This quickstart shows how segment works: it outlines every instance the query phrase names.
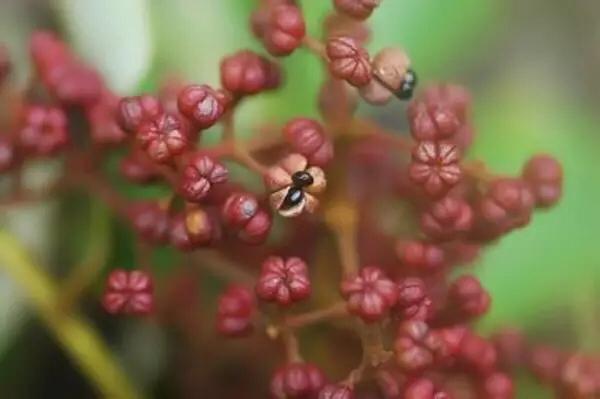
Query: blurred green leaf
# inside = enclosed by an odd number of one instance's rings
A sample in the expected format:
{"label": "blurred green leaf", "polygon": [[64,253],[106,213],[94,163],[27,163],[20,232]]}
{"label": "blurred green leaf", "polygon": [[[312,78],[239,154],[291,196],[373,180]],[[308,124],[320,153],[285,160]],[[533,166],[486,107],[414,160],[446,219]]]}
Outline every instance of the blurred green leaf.
{"label": "blurred green leaf", "polygon": [[551,84],[537,86],[525,75],[499,84],[477,107],[478,125],[481,132],[476,141],[475,155],[487,161],[494,170],[511,175],[519,174],[521,166],[535,153],[546,152],[555,155],[563,164],[565,176],[564,197],[559,206],[547,212],[537,212],[530,226],[509,235],[485,253],[480,273],[495,300],[492,312],[486,321],[489,326],[507,322],[516,322],[522,325],[529,325],[556,318],[558,307],[571,302],[577,297],[583,281],[600,277],[600,253],[597,242],[600,212],[594,211],[600,202],[600,182],[597,150],[600,146],[600,140],[595,133],[600,122],[594,114],[577,103],[564,101],[558,92],[553,91]]}
{"label": "blurred green leaf", "polygon": [[429,75],[440,76],[447,76],[452,65],[464,65],[465,57],[473,57],[475,49],[480,48],[484,39],[493,33],[493,21],[501,15],[500,2],[492,0],[462,0],[446,1],[424,0],[402,0],[400,7],[397,1],[387,1],[382,4],[369,21],[373,29],[373,42],[370,48],[375,49],[390,46],[400,46],[406,48],[420,77]]}
{"label": "blurred green leaf", "polygon": [[144,76],[150,67],[152,60],[152,41],[148,8],[148,2],[144,0],[59,0],[57,3],[60,14],[73,43],[82,56],[101,71],[107,82],[113,89],[126,92],[132,90]]}

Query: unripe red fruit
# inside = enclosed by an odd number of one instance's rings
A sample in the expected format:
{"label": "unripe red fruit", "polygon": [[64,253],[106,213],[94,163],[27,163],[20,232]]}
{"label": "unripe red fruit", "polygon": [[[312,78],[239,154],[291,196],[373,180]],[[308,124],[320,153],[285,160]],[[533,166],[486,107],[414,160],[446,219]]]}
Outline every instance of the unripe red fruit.
{"label": "unripe red fruit", "polygon": [[259,209],[255,216],[249,220],[249,221],[238,233],[238,238],[242,241],[250,245],[258,245],[263,243],[267,239],[271,229],[272,223],[272,218],[270,213],[262,209]]}
{"label": "unripe red fruit", "polygon": [[334,151],[332,142],[327,136],[321,124],[313,119],[305,118],[297,118],[291,120],[284,126],[283,131],[285,138],[295,152],[302,154],[307,158],[310,165],[317,166],[325,166],[333,157]]}
{"label": "unripe red fruit", "polygon": [[516,179],[503,178],[493,181],[490,185],[488,191],[480,203],[478,209],[480,215],[479,219],[489,227],[501,232],[526,225],[530,219],[535,200],[530,188],[522,180]]}
{"label": "unripe red fruit", "polygon": [[329,39],[326,45],[326,50],[329,61],[329,69],[332,75],[340,79],[345,80],[352,85],[358,87],[367,85],[372,80],[372,71],[368,52],[356,42],[356,40],[347,36],[342,36]]}
{"label": "unripe red fruit", "polygon": [[457,147],[453,144],[428,141],[418,143],[412,154],[412,160],[409,170],[409,176],[412,181],[422,186],[426,194],[432,197],[439,197],[444,195],[459,182],[462,176],[462,171],[459,163],[460,159],[460,155]]}
{"label": "unripe red fruit", "polygon": [[185,127],[177,117],[169,114],[163,114],[154,119],[145,121],[140,125],[136,135],[137,140],[150,158],[156,162],[164,163],[170,161],[174,157],[183,153],[189,143],[188,133],[185,129]]}
{"label": "unripe red fruit", "polygon": [[410,372],[417,372],[425,369],[433,365],[435,361],[435,355],[432,350],[436,347],[435,336],[431,335],[428,325],[422,321],[410,320],[400,324],[394,344],[394,348],[396,355],[396,361],[403,370]]}
{"label": "unripe red fruit", "polygon": [[445,266],[446,262],[444,250],[438,245],[416,240],[411,240],[407,241],[401,240],[396,243],[396,252],[402,264],[412,269],[412,270],[425,273],[438,271]]}
{"label": "unripe red fruit", "polygon": [[340,12],[357,19],[365,19],[369,17],[373,11],[381,2],[381,0],[334,0],[334,4],[336,9]]}
{"label": "unripe red fruit", "polygon": [[200,129],[206,129],[212,126],[219,120],[226,110],[231,99],[223,92],[215,90],[209,86],[205,85],[188,85],[180,93],[177,100],[178,108],[182,115],[189,119],[194,125]]}
{"label": "unripe red fruit", "polygon": [[452,311],[460,313],[460,315],[468,318],[477,317],[487,312],[491,302],[491,298],[489,294],[481,285],[480,281],[475,277],[467,275],[462,276],[452,283],[449,292],[449,298],[451,305]]}
{"label": "unripe red fruit", "polygon": [[499,362],[504,369],[508,369],[510,370],[523,365],[526,360],[526,340],[523,334],[519,330],[511,328],[505,328],[494,334],[493,341],[498,354]]}
{"label": "unripe red fruit", "polygon": [[422,215],[421,222],[421,227],[424,233],[433,239],[440,240],[449,240],[457,238],[471,229],[473,222],[473,213],[469,204],[462,200],[451,197],[446,197],[441,200],[433,204],[429,210]]}
{"label": "unripe red fruit", "polygon": [[386,277],[381,269],[373,266],[361,268],[358,276],[346,278],[341,284],[341,293],[347,301],[347,306],[349,311],[369,323],[378,321],[385,316],[385,313],[396,304],[398,297],[397,288],[393,281]]}
{"label": "unripe red fruit", "polygon": [[269,53],[275,56],[282,56],[291,54],[294,50],[300,46],[305,35],[306,31],[304,19],[300,10],[297,6],[289,4],[281,4],[273,7],[269,10],[269,17],[262,33],[262,39]]}
{"label": "unripe red fruit", "polygon": [[0,173],[3,173],[9,170],[15,166],[17,159],[17,155],[15,147],[11,140],[3,134],[0,138]]}
{"label": "unripe red fruit", "polygon": [[324,387],[319,393],[318,399],[355,399],[355,397],[353,389],[347,386],[343,385],[335,385],[329,384]]}
{"label": "unripe red fruit", "polygon": [[192,157],[184,168],[181,176],[179,190],[181,194],[187,201],[194,202],[199,202],[210,192],[212,185],[225,183],[228,179],[228,171],[224,166],[207,155],[201,154],[197,154]]}
{"label": "unripe red fruit", "polygon": [[468,332],[463,339],[460,346],[460,350],[458,355],[460,360],[473,371],[484,375],[489,373],[496,368],[497,361],[497,353],[493,344],[485,339],[470,332]]}
{"label": "unripe red fruit", "polygon": [[243,50],[223,59],[220,66],[221,80],[223,87],[238,96],[256,94],[262,91],[271,90],[276,88],[280,85],[281,77],[281,73],[278,65],[263,57],[248,50]]}
{"label": "unripe red fruit", "polygon": [[553,383],[558,379],[563,365],[565,361],[565,355],[552,347],[541,346],[534,346],[529,352],[527,361],[529,369],[538,380],[548,383]]}
{"label": "unripe red fruit", "polygon": [[156,97],[149,95],[141,95],[143,96],[129,97],[122,98],[117,105],[116,116],[117,121],[123,130],[130,133],[136,132],[144,122],[154,120],[164,113],[163,108],[160,102]]}
{"label": "unripe red fruit", "polygon": [[105,309],[108,313],[117,314],[146,315],[153,311],[154,306],[152,277],[148,273],[138,270],[128,271],[120,269],[116,269],[110,273],[107,279],[105,291],[102,302]]}
{"label": "unripe red fruit", "polygon": [[70,53],[67,47],[54,33],[46,31],[36,31],[30,36],[29,48],[31,57],[38,71],[44,71],[57,64],[63,63],[70,58]]}
{"label": "unripe red fruit", "polygon": [[114,95],[107,93],[97,103],[92,106],[87,108],[86,113],[90,125],[91,133],[91,137],[93,141],[99,144],[113,145],[122,143],[126,138],[126,133],[116,121],[115,114],[118,103],[117,99]]}
{"label": "unripe red fruit", "polygon": [[308,270],[305,262],[299,258],[295,257],[284,259],[280,257],[270,257],[263,263],[261,274],[255,288],[257,296],[261,299],[270,302],[275,302],[282,306],[286,306],[294,302],[300,301],[307,298],[311,292],[311,285],[308,274]]}
{"label": "unripe red fruit", "polygon": [[421,279],[413,277],[408,277],[397,282],[398,292],[398,300],[396,306],[397,311],[402,315],[403,319],[412,320],[427,320],[431,315],[432,302],[427,293],[427,289],[424,281]]}
{"label": "unripe red fruit", "polygon": [[103,87],[103,83],[97,72],[72,60],[70,60],[65,63],[52,66],[51,68],[41,72],[43,81],[52,95],[60,102],[67,105],[76,105],[85,106],[95,103],[100,97]]}
{"label": "unripe red fruit", "polygon": [[30,43],[30,52],[37,71],[42,81],[52,96],[62,103],[69,105],[90,105],[97,101],[102,93],[103,83],[98,73],[79,62],[73,55],[64,43],[52,33],[41,31],[33,34]]}
{"label": "unripe red fruit", "polygon": [[578,399],[597,398],[600,394],[600,363],[597,359],[575,354],[566,359],[561,371],[559,383],[559,397]]}
{"label": "unripe red fruit", "polygon": [[252,293],[248,288],[236,285],[230,285],[223,294],[219,297],[218,302],[216,321],[217,331],[221,334],[228,337],[241,337],[249,334],[252,330],[252,317],[255,311],[255,305]]}
{"label": "unripe red fruit", "polygon": [[255,216],[259,209],[259,205],[256,197],[248,193],[232,193],[227,199],[222,209],[222,216],[225,223],[230,226],[237,227],[242,227],[249,222],[250,219]]}
{"label": "unripe red fruit", "polygon": [[31,105],[24,110],[18,134],[18,145],[26,152],[41,156],[46,156],[53,155],[63,149],[69,144],[70,140],[67,130],[67,119],[63,110],[56,107],[51,107]]}
{"label": "unripe red fruit", "polygon": [[401,397],[404,399],[450,399],[450,396],[446,392],[438,390],[432,381],[426,378],[418,378],[408,383],[405,389],[404,395]]}
{"label": "unripe red fruit", "polygon": [[323,372],[315,365],[308,363],[290,363],[278,369],[273,376],[270,390],[274,399],[316,399],[319,392],[326,383],[326,378]]}
{"label": "unripe red fruit", "polygon": [[413,102],[408,109],[408,116],[411,128],[411,134],[417,140],[429,140],[436,141],[450,138],[456,133],[460,126],[460,122],[450,109],[444,107],[425,104],[421,102]]}
{"label": "unripe red fruit", "polygon": [[224,223],[229,226],[237,230],[238,236],[241,240],[249,244],[259,244],[265,241],[269,233],[272,222],[270,214],[259,208],[258,202],[254,196],[248,193],[239,193],[233,193],[228,197],[223,206],[221,212]]}
{"label": "unripe red fruit", "polygon": [[164,244],[167,238],[169,223],[169,217],[167,212],[161,206],[154,202],[140,202],[131,205],[128,211],[128,216],[135,231],[146,241],[151,244]]}
{"label": "unripe red fruit", "polygon": [[542,208],[550,207],[556,204],[561,197],[562,193],[563,173],[561,164],[554,158],[548,155],[538,155],[531,158],[524,167],[522,175],[524,179],[530,186],[536,201],[536,206]]}
{"label": "unripe red fruit", "polygon": [[200,208],[188,210],[185,214],[185,228],[191,244],[195,247],[201,247],[206,246],[216,241],[221,238],[221,229],[214,215]]}
{"label": "unripe red fruit", "polygon": [[496,372],[484,378],[480,390],[481,399],[513,399],[515,395],[514,392],[514,387],[512,379],[506,374],[500,372]]}

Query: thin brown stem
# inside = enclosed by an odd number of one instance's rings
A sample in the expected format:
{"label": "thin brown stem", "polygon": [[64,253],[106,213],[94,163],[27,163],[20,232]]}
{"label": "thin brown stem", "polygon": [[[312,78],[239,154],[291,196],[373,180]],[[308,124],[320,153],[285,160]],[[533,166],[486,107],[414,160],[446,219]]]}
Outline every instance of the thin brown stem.
{"label": "thin brown stem", "polygon": [[246,285],[253,285],[256,279],[254,275],[222,257],[219,253],[212,250],[199,250],[191,254],[190,258],[197,265],[208,271],[212,274],[226,281],[235,282]]}
{"label": "thin brown stem", "polygon": [[331,306],[288,317],[285,321],[285,325],[290,328],[295,329],[306,327],[318,323],[328,321],[332,319],[342,317],[347,315],[346,302],[337,302]]}
{"label": "thin brown stem", "polygon": [[303,47],[310,51],[321,59],[327,63],[328,59],[324,43],[323,43],[318,39],[307,34],[302,41]]}

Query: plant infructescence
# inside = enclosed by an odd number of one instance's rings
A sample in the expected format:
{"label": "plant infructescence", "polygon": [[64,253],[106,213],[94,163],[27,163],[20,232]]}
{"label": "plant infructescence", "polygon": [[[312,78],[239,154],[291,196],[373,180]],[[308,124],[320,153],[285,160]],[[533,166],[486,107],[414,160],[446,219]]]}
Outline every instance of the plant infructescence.
{"label": "plant infructescence", "polygon": [[[60,38],[49,32],[35,32],[29,44],[35,74],[28,89],[19,93],[9,87],[10,65],[6,51],[0,49],[0,80],[12,95],[0,142],[0,170],[14,182],[4,204],[21,203],[79,187],[103,201],[136,232],[140,256],[158,246],[171,246],[193,257],[226,283],[213,309],[202,309],[215,317],[216,333],[232,339],[267,340],[281,351],[254,367],[280,365],[273,370],[269,393],[276,399],[398,398],[415,399],[469,398],[500,399],[515,397],[512,374],[521,368],[529,369],[564,398],[593,398],[600,394],[600,366],[595,359],[530,344],[516,331],[504,331],[491,338],[479,336],[469,325],[488,311],[492,298],[476,277],[468,274],[457,276],[456,270],[474,261],[482,249],[512,231],[528,224],[535,210],[549,208],[560,200],[563,179],[561,165],[549,155],[533,155],[518,176],[498,176],[482,162],[464,158],[476,134],[471,119],[471,98],[464,88],[450,84],[434,84],[417,91],[417,72],[401,48],[389,47],[370,55],[365,47],[370,37],[365,21],[380,5],[381,0],[334,0],[320,39],[307,33],[301,7],[292,0],[262,0],[250,18],[251,30],[269,55],[242,50],[225,57],[220,64],[221,88],[195,83],[171,83],[157,94],[122,97],[109,89],[95,70],[80,61]],[[235,116],[239,105],[257,95],[279,88],[286,81],[276,58],[307,50],[322,62],[325,79],[317,99],[321,120],[297,116],[280,127],[265,121],[248,140],[239,139]],[[147,256],[141,256],[136,269],[115,269],[109,274],[101,301],[107,313],[135,316],[150,315],[172,294],[153,278]],[[311,341],[302,341],[303,332],[311,329],[336,339],[338,328],[356,337],[355,347],[342,348],[351,355],[321,365],[308,360],[303,350]],[[126,197],[108,182],[103,164],[114,151],[121,151],[120,177],[138,186],[157,184],[169,187],[169,195],[155,200],[137,201]],[[393,131],[355,112],[358,101],[379,105],[409,100],[406,113],[411,135]],[[30,160],[60,156],[65,171],[47,190],[33,191],[22,185],[21,173]],[[227,167],[233,162],[264,179],[264,189],[255,193]],[[199,136],[221,123],[222,139],[214,146],[200,146]],[[338,260],[318,261],[331,246],[335,246]],[[282,232],[275,237],[270,235],[274,218],[282,219]]]}

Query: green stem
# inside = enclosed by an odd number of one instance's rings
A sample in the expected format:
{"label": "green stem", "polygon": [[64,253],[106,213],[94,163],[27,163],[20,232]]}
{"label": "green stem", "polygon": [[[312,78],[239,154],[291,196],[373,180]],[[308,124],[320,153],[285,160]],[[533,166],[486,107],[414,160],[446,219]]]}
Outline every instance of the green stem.
{"label": "green stem", "polygon": [[95,330],[82,316],[76,313],[66,314],[61,311],[59,291],[55,282],[32,260],[23,247],[17,240],[5,231],[0,231],[0,268],[10,275],[24,290],[39,316],[90,382],[102,396],[108,398],[133,399],[142,397],[128,380],[125,373]]}

